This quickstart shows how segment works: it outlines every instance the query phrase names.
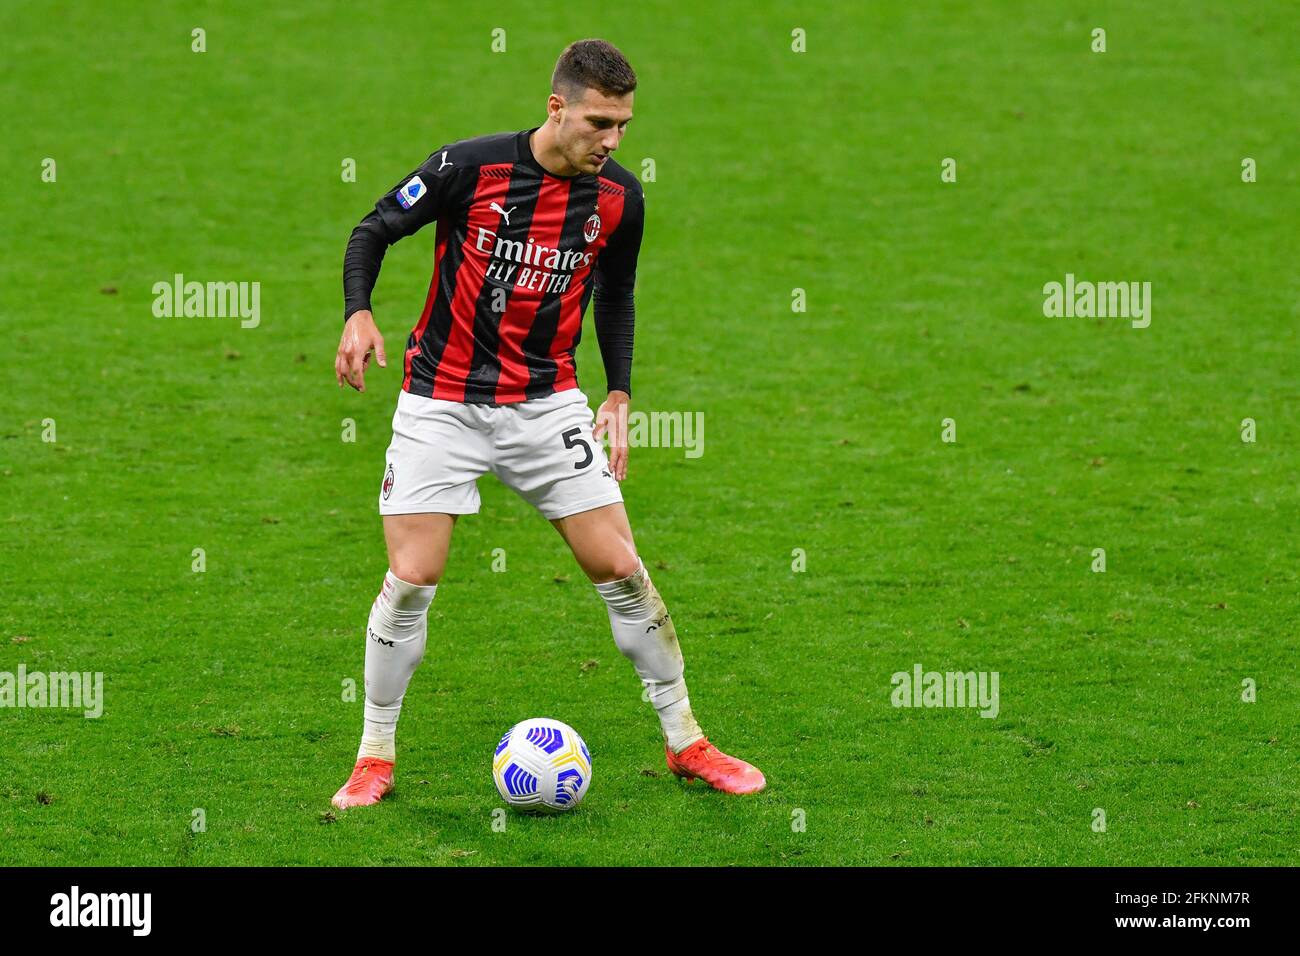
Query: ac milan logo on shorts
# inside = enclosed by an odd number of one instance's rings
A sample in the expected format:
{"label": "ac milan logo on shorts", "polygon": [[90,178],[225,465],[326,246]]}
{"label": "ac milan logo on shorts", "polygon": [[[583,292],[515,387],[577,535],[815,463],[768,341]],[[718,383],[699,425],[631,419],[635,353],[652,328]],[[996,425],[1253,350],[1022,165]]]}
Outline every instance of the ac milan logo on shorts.
{"label": "ac milan logo on shorts", "polygon": [[589,243],[594,242],[600,233],[601,221],[598,214],[594,214],[589,217],[584,226],[584,238]]}
{"label": "ac milan logo on shorts", "polygon": [[389,464],[382,486],[382,496],[384,500],[388,500],[395,482],[395,474],[392,464]]}

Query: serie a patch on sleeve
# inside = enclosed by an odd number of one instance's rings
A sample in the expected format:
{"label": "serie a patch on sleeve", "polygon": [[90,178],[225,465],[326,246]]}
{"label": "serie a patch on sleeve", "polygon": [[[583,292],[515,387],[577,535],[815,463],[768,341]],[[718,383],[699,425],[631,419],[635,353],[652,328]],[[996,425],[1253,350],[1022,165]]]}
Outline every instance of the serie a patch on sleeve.
{"label": "serie a patch on sleeve", "polygon": [[397,198],[403,209],[410,209],[427,191],[425,185],[417,174],[398,190]]}

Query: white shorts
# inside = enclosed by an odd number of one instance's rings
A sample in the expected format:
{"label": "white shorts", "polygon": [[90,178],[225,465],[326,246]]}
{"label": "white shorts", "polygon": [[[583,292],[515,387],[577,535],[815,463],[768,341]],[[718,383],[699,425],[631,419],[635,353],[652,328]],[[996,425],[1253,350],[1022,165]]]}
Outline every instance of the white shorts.
{"label": "white shorts", "polygon": [[549,519],[561,518],[623,500],[618,481],[612,476],[602,444],[592,438],[594,416],[584,392],[575,388],[514,404],[494,406],[427,398],[402,390],[399,395],[379,498],[380,515],[423,513],[476,514],[481,506],[475,479],[490,471]]}

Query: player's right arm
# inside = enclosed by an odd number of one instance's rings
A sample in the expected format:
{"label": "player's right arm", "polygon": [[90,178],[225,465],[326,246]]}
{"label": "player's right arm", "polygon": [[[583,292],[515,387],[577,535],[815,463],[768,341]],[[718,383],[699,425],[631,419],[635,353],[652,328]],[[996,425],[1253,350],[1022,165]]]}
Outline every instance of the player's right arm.
{"label": "player's right arm", "polygon": [[373,353],[381,367],[387,367],[383,338],[374,320],[370,300],[387,247],[414,233],[446,212],[461,170],[450,148],[443,148],[433,154],[420,166],[379,199],[374,208],[353,230],[344,257],[343,282],[345,301],[345,323],[336,358],[336,379],[340,387],[346,382],[358,391],[365,391],[364,375]]}

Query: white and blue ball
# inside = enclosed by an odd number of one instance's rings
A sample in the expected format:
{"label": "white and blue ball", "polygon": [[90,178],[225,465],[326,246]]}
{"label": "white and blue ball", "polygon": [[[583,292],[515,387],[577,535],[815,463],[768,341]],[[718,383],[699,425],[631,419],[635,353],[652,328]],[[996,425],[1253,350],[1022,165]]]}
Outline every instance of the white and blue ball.
{"label": "white and blue ball", "polygon": [[590,753],[580,735],[565,723],[547,718],[535,718],[520,722],[505,733],[496,748],[493,761],[493,778],[500,796],[511,806],[523,812],[540,813],[558,813],[573,809],[581,802],[588,788],[592,774]]}

